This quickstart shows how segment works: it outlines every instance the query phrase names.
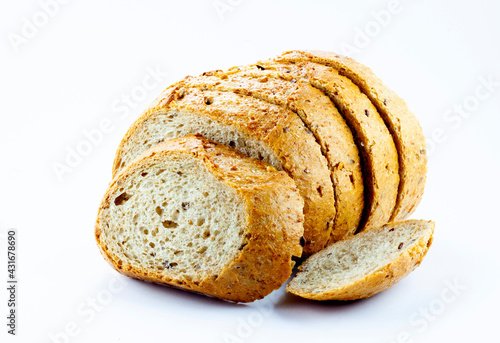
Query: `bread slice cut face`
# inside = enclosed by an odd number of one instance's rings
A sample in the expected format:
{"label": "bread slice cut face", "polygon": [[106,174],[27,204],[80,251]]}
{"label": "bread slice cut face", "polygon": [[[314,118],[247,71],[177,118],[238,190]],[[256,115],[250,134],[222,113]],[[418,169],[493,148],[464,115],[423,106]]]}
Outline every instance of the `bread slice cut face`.
{"label": "bread slice cut face", "polygon": [[322,251],[312,256],[299,267],[299,272],[287,286],[287,291],[304,298],[315,300],[355,300],[369,297],[385,290],[399,281],[411,272],[419,265],[426,254],[432,242],[434,223],[430,221],[418,220],[409,220],[402,222],[391,223],[379,228],[363,232],[350,238],[331,245]]}
{"label": "bread slice cut face", "polygon": [[300,243],[303,232],[303,202],[293,181],[287,175],[260,161],[249,158],[227,147],[210,142],[198,136],[193,135],[165,142],[145,152],[120,172],[112,182],[100,205],[95,232],[97,243],[103,255],[117,271],[134,278],[170,285],[228,300],[240,302],[249,302],[263,297],[281,286],[290,276],[294,264],[292,257],[301,255],[302,249]]}

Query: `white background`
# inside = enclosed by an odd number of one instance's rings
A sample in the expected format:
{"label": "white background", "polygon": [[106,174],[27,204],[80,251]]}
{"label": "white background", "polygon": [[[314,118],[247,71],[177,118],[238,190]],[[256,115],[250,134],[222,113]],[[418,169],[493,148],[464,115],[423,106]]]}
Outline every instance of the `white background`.
{"label": "white background", "polygon": [[[2,1],[0,12],[0,89],[1,95],[0,148],[0,223],[1,341],[38,342],[224,342],[229,336],[237,342],[444,342],[498,342],[499,274],[499,232],[500,114],[500,6],[498,1],[460,1],[402,0],[389,17],[379,14],[392,8],[389,1],[252,1],[248,0],[158,1],[70,1],[53,9],[48,17],[37,0]],[[367,300],[344,304],[311,302],[285,294],[283,288],[266,299],[249,305],[237,305],[129,279],[112,271],[99,254],[92,232],[98,205],[109,181],[113,154],[125,130],[163,88],[186,75],[253,62],[297,48],[312,48],[348,53],[371,68],[391,88],[401,95],[420,119],[429,143],[429,173],[425,196],[413,218],[433,219],[437,224],[434,243],[422,265],[414,273],[389,290]],[[7,335],[6,232],[10,227],[18,230],[18,336]],[[58,177],[53,166],[65,164],[70,151],[89,144],[84,132],[96,131],[103,122],[112,125],[80,160]],[[489,91],[481,85],[488,78],[494,83]],[[455,112],[459,105],[468,109],[464,117]],[[155,68],[159,70],[154,83],[148,77]],[[133,101],[126,105],[123,97],[130,97]],[[145,79],[150,81],[146,90],[142,85]]]}

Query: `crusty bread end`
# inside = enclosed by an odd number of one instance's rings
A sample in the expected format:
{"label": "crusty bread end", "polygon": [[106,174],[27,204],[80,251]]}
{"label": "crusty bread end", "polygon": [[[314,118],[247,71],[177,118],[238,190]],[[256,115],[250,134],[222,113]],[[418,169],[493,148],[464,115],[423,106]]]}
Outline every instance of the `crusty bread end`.
{"label": "crusty bread end", "polygon": [[299,274],[287,285],[287,291],[304,298],[315,300],[355,300],[369,297],[385,290],[399,281],[411,272],[419,265],[429,249],[433,239],[434,223],[430,221],[418,220],[409,220],[407,221],[387,224],[382,227],[363,232],[348,239],[335,243],[322,251],[312,256],[299,267]]}

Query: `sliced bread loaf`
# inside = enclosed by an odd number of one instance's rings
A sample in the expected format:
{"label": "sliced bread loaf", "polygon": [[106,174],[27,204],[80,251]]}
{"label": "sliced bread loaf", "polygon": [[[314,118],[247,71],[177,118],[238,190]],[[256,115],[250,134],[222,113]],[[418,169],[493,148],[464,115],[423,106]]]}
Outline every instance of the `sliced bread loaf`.
{"label": "sliced bread loaf", "polygon": [[170,285],[224,299],[240,302],[248,302],[260,299],[282,285],[290,275],[294,264],[292,257],[301,255],[302,249],[299,243],[303,233],[302,200],[294,183],[287,175],[262,162],[247,157],[225,146],[210,142],[198,136],[189,136],[165,142],[145,152],[120,172],[110,185],[100,205],[95,232],[98,245],[103,255],[115,269],[124,275],[157,283]]}
{"label": "sliced bread loaf", "polygon": [[304,298],[316,300],[354,300],[369,297],[389,288],[407,275],[419,265],[426,254],[432,242],[434,223],[429,221],[417,220],[408,220],[410,221],[391,223],[379,228],[364,232],[331,245],[322,251],[312,256],[299,267],[299,274],[287,285],[287,291]]}
{"label": "sliced bread loaf", "polygon": [[304,201],[304,236],[305,240],[304,253],[311,254],[322,249],[329,240],[335,217],[335,201],[328,163],[314,137],[295,113],[281,107],[251,97],[243,96],[231,92],[209,91],[187,87],[185,82],[181,82],[166,91],[129,130],[123,139],[116,154],[114,168],[116,173],[140,153],[164,140],[189,134],[199,133],[210,140],[232,147],[248,156],[260,159],[270,164],[277,169],[286,171],[295,182]]}
{"label": "sliced bread loaf", "polygon": [[272,61],[268,61],[251,66],[230,68],[229,72],[245,75],[263,69],[279,72],[281,78],[288,80],[304,80],[328,95],[339,110],[351,130],[360,153],[363,170],[364,188],[366,193],[364,211],[358,231],[379,227],[389,221],[395,205],[398,192],[399,179],[398,168],[398,157],[394,142],[384,122],[371,102],[348,78],[342,76],[333,68],[310,62],[290,63],[279,63]]}
{"label": "sliced bread loaf", "polygon": [[314,136],[328,162],[334,188],[336,215],[330,241],[332,242],[354,233],[358,226],[364,206],[363,185],[359,155],[350,130],[332,102],[324,93],[313,87],[307,82],[294,82],[280,78],[278,72],[259,69],[256,73],[248,73],[244,75],[220,72],[209,72],[200,77],[189,78],[185,80],[187,87],[196,87],[205,90],[211,90],[228,91],[247,96],[251,96],[289,109],[296,113]]}
{"label": "sliced bread loaf", "polygon": [[393,137],[399,156],[399,167],[400,183],[396,205],[390,221],[404,220],[417,208],[423,194],[426,176],[426,148],[424,135],[417,119],[401,98],[385,86],[379,78],[375,76],[371,69],[352,59],[334,53],[322,51],[288,51],[275,60],[286,62],[310,61],[333,67],[342,75],[349,78],[353,82],[368,96],[384,120]]}

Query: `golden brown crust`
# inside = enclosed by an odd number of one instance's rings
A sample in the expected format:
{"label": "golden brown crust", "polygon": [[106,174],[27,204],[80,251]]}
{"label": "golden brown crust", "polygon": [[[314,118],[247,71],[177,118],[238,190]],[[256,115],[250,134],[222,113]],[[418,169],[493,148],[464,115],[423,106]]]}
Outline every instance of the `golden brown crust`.
{"label": "golden brown crust", "polygon": [[258,69],[257,72],[226,73],[218,72],[205,73],[202,77],[189,78],[186,82],[186,86],[210,90],[230,91],[241,95],[254,97],[289,109],[298,114],[306,126],[313,134],[328,162],[334,187],[336,214],[335,222],[332,230],[330,242],[336,241],[347,235],[353,234],[358,226],[364,206],[363,185],[359,155],[350,130],[336,108],[327,96],[306,82],[292,82],[282,79],[277,72]]}
{"label": "golden brown crust", "polygon": [[[302,293],[299,288],[287,286],[287,291],[301,297],[313,300],[354,300],[367,298],[385,290],[398,282],[418,267],[432,244],[434,227],[434,223],[430,222],[425,223],[431,223],[431,229],[416,242],[410,246],[395,259],[386,265],[360,279],[355,280],[350,284],[343,287],[315,294],[311,293]],[[400,223],[392,223],[387,226],[393,226]]]}
{"label": "golden brown crust", "polygon": [[306,60],[336,68],[340,74],[349,78],[367,95],[375,106],[386,123],[394,139],[399,154],[400,182],[397,202],[390,221],[402,220],[406,218],[415,210],[421,199],[424,191],[427,166],[425,139],[421,128],[417,119],[402,99],[384,85],[380,79],[375,76],[371,69],[350,58],[329,52],[319,51],[288,51],[276,59],[282,61],[302,61]]}
{"label": "golden brown crust", "polygon": [[[212,120],[235,128],[246,137],[250,137],[265,144],[280,160],[282,167],[294,180],[304,200],[305,230],[305,239],[304,254],[308,255],[320,250],[327,244],[333,225],[335,214],[333,187],[327,162],[313,136],[295,113],[277,106],[255,99],[226,92],[215,91],[211,92],[186,87],[185,82],[181,82],[165,92],[163,97],[158,98],[153,107],[149,108],[143,116],[139,118],[124,138],[118,152],[116,160],[120,161],[127,144],[134,144],[134,132],[157,114],[169,111],[174,111],[208,117]],[[207,98],[211,99],[207,105]]]}
{"label": "golden brown crust", "polygon": [[395,206],[398,190],[399,181],[397,152],[392,137],[379,114],[370,101],[350,80],[342,76],[333,68],[309,62],[289,63],[277,63],[273,61],[267,61],[252,66],[231,68],[229,72],[238,73],[245,69],[259,69],[263,68],[278,71],[283,79],[298,80],[302,79],[326,93],[336,105],[351,129],[362,158],[363,174],[365,185],[365,210],[358,231],[362,231],[380,226],[388,222]]}
{"label": "golden brown crust", "polygon": [[[101,203],[96,224],[95,234],[98,245],[104,257],[118,272],[131,277],[157,283],[170,285],[228,300],[239,302],[248,302],[260,299],[282,285],[290,276],[293,265],[292,256],[300,256],[301,252],[300,239],[303,233],[303,217],[302,210],[303,202],[294,183],[284,172],[280,172],[260,161],[251,159],[224,146],[210,142],[200,137],[193,135],[165,142],[143,153],[124,169],[120,173],[112,182]],[[248,242],[236,258],[218,276],[210,277],[198,283],[170,279],[163,272],[150,268],[136,268],[126,264],[119,264],[100,239],[103,228],[101,224],[101,213],[109,204],[110,198],[118,190],[118,182],[124,180],[138,170],[160,161],[167,155],[174,155],[183,158],[196,158],[203,162],[208,171],[234,189],[245,202],[247,212],[245,234]]]}

